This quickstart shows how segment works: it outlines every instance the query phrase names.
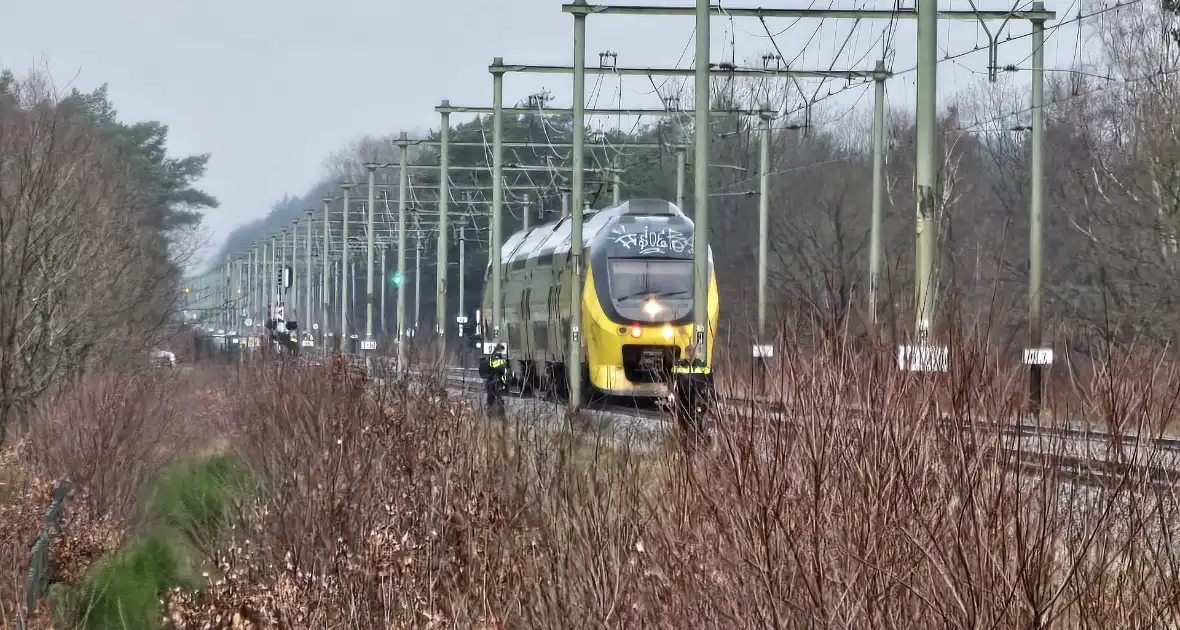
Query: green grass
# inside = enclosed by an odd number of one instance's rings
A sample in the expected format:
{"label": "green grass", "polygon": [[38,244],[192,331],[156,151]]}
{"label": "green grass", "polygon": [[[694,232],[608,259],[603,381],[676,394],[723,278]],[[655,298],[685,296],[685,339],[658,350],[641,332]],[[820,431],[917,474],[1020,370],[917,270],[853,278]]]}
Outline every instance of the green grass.
{"label": "green grass", "polygon": [[148,521],[151,526],[163,527],[183,535],[197,544],[209,543],[216,538],[236,500],[249,492],[249,475],[237,459],[228,455],[215,455],[189,465],[168,470],[155,485],[148,512]]}
{"label": "green grass", "polygon": [[199,586],[187,568],[177,545],[164,534],[150,534],[137,540],[126,548],[113,554],[92,570],[81,584],[66,589],[61,593],[60,610],[67,627],[91,629],[104,629],[154,630],[160,627],[161,607],[159,601],[162,592],[173,586],[192,588]]}
{"label": "green grass", "polygon": [[250,477],[244,467],[232,456],[217,455],[170,469],[152,486],[143,533],[92,569],[81,583],[67,587],[59,592],[58,610],[65,627],[92,630],[154,630],[160,627],[163,610],[160,600],[163,593],[174,586],[193,590],[202,586],[197,549],[213,542],[219,537],[238,500],[250,491]]}

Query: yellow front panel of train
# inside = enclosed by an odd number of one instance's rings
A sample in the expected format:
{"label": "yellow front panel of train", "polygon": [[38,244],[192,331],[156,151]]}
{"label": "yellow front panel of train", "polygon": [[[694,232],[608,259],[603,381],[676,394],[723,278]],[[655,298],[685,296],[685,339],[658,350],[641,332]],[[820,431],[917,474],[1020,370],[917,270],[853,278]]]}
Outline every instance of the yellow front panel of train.
{"label": "yellow front panel of train", "polygon": [[[629,392],[659,395],[666,393],[667,388],[665,383],[633,383],[626,377],[623,362],[623,346],[628,345],[668,346],[679,348],[679,355],[683,356],[684,348],[692,342],[693,325],[675,326],[661,324],[645,323],[635,326],[624,326],[610,320],[603,310],[594,282],[592,269],[588,268],[586,273],[583,310],[584,339],[590,379],[595,388],[609,392]],[[708,309],[711,332],[715,333],[718,308],[718,293],[714,274],[710,274]],[[715,334],[709,334],[707,344],[707,350],[710,366]]]}

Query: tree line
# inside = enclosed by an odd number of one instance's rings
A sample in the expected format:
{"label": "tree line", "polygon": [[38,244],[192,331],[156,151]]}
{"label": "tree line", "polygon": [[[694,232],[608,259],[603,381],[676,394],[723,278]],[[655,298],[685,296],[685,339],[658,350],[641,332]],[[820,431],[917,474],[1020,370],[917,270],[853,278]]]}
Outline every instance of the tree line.
{"label": "tree line", "polygon": [[104,85],[93,91],[60,93],[43,73],[20,76],[6,70],[0,73],[0,430],[61,384],[99,366],[141,361],[176,319],[182,269],[199,244],[202,209],[216,207],[218,201],[193,185],[205,172],[209,155],[173,157],[166,150],[168,127],[158,121],[121,122]]}

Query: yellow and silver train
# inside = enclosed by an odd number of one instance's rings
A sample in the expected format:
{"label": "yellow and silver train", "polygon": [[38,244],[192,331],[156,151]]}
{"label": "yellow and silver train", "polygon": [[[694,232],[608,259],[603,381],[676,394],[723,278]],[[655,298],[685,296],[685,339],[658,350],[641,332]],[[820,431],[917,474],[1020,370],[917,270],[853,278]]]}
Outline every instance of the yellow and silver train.
{"label": "yellow and silver train", "polygon": [[[585,277],[582,304],[582,329],[578,337],[581,345],[583,390],[609,396],[657,399],[668,396],[667,373],[693,338],[693,223],[675,204],[659,199],[634,199],[613,207],[585,213],[583,230]],[[570,252],[572,216],[512,234],[502,247],[503,320],[500,324],[500,342],[505,344],[513,382],[525,389],[567,395],[572,273]],[[491,268],[488,264],[479,330],[485,355],[492,350],[495,333],[487,328],[492,311]],[[711,250],[708,257],[708,320],[714,328],[718,311],[718,294]],[[713,336],[709,335],[707,356],[712,357]]]}

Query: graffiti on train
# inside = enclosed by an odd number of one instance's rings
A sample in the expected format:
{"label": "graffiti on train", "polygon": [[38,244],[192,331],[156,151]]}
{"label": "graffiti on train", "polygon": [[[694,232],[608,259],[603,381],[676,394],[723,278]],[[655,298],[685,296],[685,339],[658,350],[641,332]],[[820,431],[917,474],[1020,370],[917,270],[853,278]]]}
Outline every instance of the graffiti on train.
{"label": "graffiti on train", "polygon": [[626,225],[618,225],[612,231],[612,237],[616,247],[634,255],[691,255],[693,251],[693,236],[691,231],[686,232],[668,227],[654,229],[650,226],[644,226],[636,231],[628,231]]}

